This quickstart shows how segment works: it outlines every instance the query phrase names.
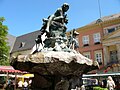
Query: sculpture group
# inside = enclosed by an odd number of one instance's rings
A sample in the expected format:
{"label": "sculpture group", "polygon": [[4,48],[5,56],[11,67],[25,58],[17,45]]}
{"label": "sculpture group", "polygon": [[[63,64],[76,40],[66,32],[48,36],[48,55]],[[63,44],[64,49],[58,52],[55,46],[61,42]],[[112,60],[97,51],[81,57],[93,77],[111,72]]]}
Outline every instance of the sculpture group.
{"label": "sculpture group", "polygon": [[[69,7],[70,6],[66,3],[65,3],[60,7],[62,8],[58,8],[56,12],[48,17],[47,19],[43,19],[43,25],[41,29],[40,28],[41,35],[38,35],[38,38],[34,41],[36,41],[36,47],[37,45],[36,51],[45,51],[47,49],[48,51],[52,50],[50,51],[66,51],[71,52],[71,48],[73,50],[79,47],[78,41],[76,40],[76,36],[80,34],[78,33],[74,30],[71,32],[70,33],[70,34],[67,38],[66,33],[67,28],[66,25],[68,22],[68,20],[66,12],[68,11]],[[39,49],[40,44],[39,46],[40,43],[42,46],[43,47]],[[43,35],[45,38],[44,40],[42,37]]]}

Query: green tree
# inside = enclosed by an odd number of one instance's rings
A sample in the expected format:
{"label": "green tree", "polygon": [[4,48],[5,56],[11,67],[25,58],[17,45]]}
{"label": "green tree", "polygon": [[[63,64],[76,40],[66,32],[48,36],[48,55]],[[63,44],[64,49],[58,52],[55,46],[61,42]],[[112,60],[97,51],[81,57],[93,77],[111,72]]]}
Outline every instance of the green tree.
{"label": "green tree", "polygon": [[3,25],[4,20],[5,21],[4,17],[0,17],[0,65],[9,65],[9,59],[8,61],[9,57],[8,59],[9,55],[9,48],[7,42],[7,41],[8,27],[5,25]]}

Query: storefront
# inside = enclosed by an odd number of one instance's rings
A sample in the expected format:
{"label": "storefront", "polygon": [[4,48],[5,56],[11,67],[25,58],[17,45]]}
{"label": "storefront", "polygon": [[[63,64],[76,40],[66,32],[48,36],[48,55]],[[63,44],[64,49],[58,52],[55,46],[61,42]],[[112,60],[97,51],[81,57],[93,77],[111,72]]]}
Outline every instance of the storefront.
{"label": "storefront", "polygon": [[110,73],[100,74],[95,73],[97,74],[85,74],[84,73],[83,78],[93,79],[97,79],[98,80],[98,84],[105,80],[107,80],[108,76],[112,76],[113,79],[116,85],[115,89],[118,90],[120,90],[120,73],[112,73],[108,72]]}

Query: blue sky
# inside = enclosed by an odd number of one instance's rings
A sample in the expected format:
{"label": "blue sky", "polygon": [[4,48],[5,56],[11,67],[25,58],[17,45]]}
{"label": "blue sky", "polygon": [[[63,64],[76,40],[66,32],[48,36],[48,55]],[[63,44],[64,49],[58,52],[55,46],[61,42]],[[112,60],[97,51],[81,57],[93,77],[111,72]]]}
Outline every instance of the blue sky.
{"label": "blue sky", "polygon": [[[67,12],[69,20],[67,27],[68,27],[68,31],[74,29],[74,28],[78,28],[86,25],[99,18],[100,18],[99,8],[98,1],[98,0],[0,0],[0,17],[5,17],[6,21],[5,20],[4,25],[7,25],[9,29],[8,31],[10,35],[18,36],[32,32],[40,29],[42,25],[42,19],[47,17],[52,14],[64,3],[68,3],[70,6],[70,8],[68,12]],[[101,13],[101,17],[106,16],[114,14],[120,13],[120,0],[99,0],[100,1]]]}

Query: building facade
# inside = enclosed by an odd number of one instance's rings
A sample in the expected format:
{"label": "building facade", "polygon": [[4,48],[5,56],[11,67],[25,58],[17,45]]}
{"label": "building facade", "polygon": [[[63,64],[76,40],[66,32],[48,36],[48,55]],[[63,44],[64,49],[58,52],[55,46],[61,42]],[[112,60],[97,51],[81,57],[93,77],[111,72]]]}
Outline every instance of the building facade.
{"label": "building facade", "polygon": [[[104,57],[104,62],[105,60],[104,64],[110,67],[109,70],[109,71],[114,72],[119,72],[120,70],[120,63],[119,65],[120,61],[120,24],[118,24],[117,29],[114,29],[116,30],[104,36],[103,39],[102,43],[103,43]],[[116,26],[115,26],[111,28],[116,28]]]}
{"label": "building facade", "polygon": [[[104,17],[101,18],[83,27],[76,29],[79,34],[78,38],[79,40],[79,47],[80,45],[79,49],[80,53],[81,53],[85,56],[93,60],[97,60],[100,65],[101,70],[103,67],[113,65],[115,63],[116,63],[120,62],[120,42],[119,44],[120,36],[120,13],[118,14],[116,14]],[[115,71],[114,69],[113,71]]]}
{"label": "building facade", "polygon": [[103,32],[100,24],[90,24],[92,25],[87,25],[83,27],[77,29],[77,32],[79,32],[79,37],[78,35],[79,43],[79,52],[83,54],[85,56],[93,60],[99,61],[97,62],[101,65],[100,66],[104,65],[103,49],[103,48],[102,44],[101,39],[103,36]]}

